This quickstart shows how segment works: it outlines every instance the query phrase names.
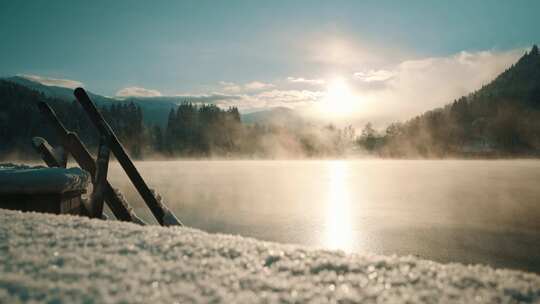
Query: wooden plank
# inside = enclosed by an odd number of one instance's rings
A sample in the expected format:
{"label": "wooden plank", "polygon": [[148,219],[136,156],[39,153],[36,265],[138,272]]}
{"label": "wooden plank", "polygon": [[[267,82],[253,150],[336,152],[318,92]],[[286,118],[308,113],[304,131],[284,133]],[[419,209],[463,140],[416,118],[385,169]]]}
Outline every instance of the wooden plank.
{"label": "wooden plank", "polygon": [[94,181],[94,188],[91,199],[92,213],[91,211],[92,217],[102,218],[103,213],[103,203],[104,195],[107,179],[108,168],[109,160],[109,156],[108,139],[104,135],[100,139],[100,143],[98,148],[97,165],[95,177]]}
{"label": "wooden plank", "polygon": [[[18,193],[4,194],[0,194],[0,208],[4,209],[15,210],[26,212],[38,212],[60,214],[68,213],[79,215],[86,215],[86,210],[80,202],[80,197],[83,192],[81,191],[69,191],[71,192],[59,193],[44,193],[24,194]],[[69,208],[66,209],[68,200],[74,202],[69,204]]]}
{"label": "wooden plank", "polygon": [[[96,165],[94,160],[91,155],[75,133],[68,131],[59,120],[54,110],[50,108],[48,104],[44,102],[39,102],[38,106],[41,112],[50,122],[57,134],[66,150],[72,155],[81,168],[89,172],[94,179],[96,170]],[[112,186],[108,181],[105,185],[104,194],[107,204],[117,219],[123,221],[128,221],[141,224],[145,224],[133,211],[126,202],[119,198]]]}
{"label": "wooden plank", "polygon": [[[160,225],[169,226],[173,226],[177,225],[182,226],[182,224],[172,213],[166,206],[157,200],[141,176],[111,128],[102,116],[94,104],[82,88],[77,88],[74,92],[75,96],[80,103],[92,122],[98,130],[102,136],[106,136],[110,139],[110,143],[109,147],[139,193],[145,202]],[[167,215],[167,220],[164,219]]]}

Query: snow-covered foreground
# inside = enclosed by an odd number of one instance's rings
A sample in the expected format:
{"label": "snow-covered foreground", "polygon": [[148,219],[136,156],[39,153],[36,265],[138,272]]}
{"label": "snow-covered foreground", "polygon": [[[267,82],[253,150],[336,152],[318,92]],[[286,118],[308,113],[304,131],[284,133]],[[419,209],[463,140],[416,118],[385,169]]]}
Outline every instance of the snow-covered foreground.
{"label": "snow-covered foreground", "polygon": [[534,274],[507,270],[496,270],[483,266],[445,265],[412,257],[391,257],[347,254],[265,242],[236,236],[208,234],[197,230],[182,228],[145,227],[112,221],[89,220],[84,218],[23,213],[0,210],[0,303],[12,303],[32,301],[58,303],[107,303],[111,302],[150,303],[222,302],[226,303],[279,302],[408,302],[486,302],[540,302],[540,277]]}

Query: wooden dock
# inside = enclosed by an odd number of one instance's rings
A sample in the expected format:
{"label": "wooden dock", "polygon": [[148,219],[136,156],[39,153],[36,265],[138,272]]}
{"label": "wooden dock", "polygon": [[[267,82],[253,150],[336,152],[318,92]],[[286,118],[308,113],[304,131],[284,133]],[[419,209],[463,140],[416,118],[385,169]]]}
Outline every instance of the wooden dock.
{"label": "wooden dock", "polygon": [[[37,107],[53,128],[61,145],[53,148],[46,139],[35,137],[32,142],[35,149],[41,156],[46,165],[51,169],[66,170],[67,159],[70,154],[78,164],[88,175],[94,189],[87,200],[83,200],[81,196],[86,189],[77,189],[67,192],[43,192],[30,194],[26,193],[20,193],[12,189],[0,194],[0,208],[28,211],[36,211],[60,214],[66,213],[83,215],[95,218],[103,218],[104,203],[108,206],[118,220],[146,224],[135,213],[129,205],[107,179],[109,161],[111,152],[115,157],[159,224],[165,226],[182,226],[181,222],[168,208],[162,201],[158,200],[133,163],[112,129],[103,117],[84,89],[78,88],[73,92],[76,98],[98,131],[100,139],[95,159],[76,134],[67,130],[51,107],[46,102],[40,102]],[[28,181],[30,189],[32,182]]]}

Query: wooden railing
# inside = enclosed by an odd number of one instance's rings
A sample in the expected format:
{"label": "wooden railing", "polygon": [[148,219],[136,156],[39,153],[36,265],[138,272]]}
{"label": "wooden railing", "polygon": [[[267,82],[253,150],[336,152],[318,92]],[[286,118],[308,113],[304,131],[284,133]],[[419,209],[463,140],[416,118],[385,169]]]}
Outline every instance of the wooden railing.
{"label": "wooden railing", "polygon": [[60,140],[61,147],[54,149],[43,138],[34,138],[33,143],[35,149],[39,152],[46,164],[50,167],[65,167],[68,153],[71,154],[80,167],[91,174],[94,187],[87,208],[88,215],[100,219],[103,215],[104,200],[118,220],[145,224],[134,212],[127,202],[119,197],[116,191],[107,180],[109,156],[112,152],[159,224],[165,226],[182,226],[181,222],[168,208],[163,202],[158,201],[142,177],[126,152],[112,129],[98,110],[83,88],[77,88],[73,93],[100,134],[100,139],[96,161],[93,158],[76,133],[68,131],[60,121],[52,108],[46,102],[40,102],[38,106],[41,112],[51,124]]}

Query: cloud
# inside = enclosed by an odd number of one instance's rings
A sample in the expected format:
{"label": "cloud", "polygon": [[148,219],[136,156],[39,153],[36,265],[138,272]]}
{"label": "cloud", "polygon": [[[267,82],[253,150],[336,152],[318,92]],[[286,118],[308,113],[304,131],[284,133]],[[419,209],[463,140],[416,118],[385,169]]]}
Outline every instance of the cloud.
{"label": "cloud", "polygon": [[244,85],[244,88],[247,90],[253,90],[251,91],[258,90],[262,90],[270,88],[273,88],[274,86],[273,84],[256,81],[254,81]]}
{"label": "cloud", "polygon": [[237,102],[243,99],[244,97],[240,95],[232,95],[217,93],[207,94],[195,95],[187,94],[175,95],[174,97],[181,101],[186,101],[196,103],[213,104],[225,106],[233,106]]}
{"label": "cloud", "polygon": [[[424,112],[444,105],[459,97],[473,92],[488,83],[517,60],[525,52],[524,48],[507,51],[481,51],[475,52],[465,51],[447,56],[422,58],[401,61],[393,65],[386,65],[384,69],[368,69],[355,72],[344,78],[351,95],[346,102],[351,108],[343,113],[343,117],[327,117],[330,119],[364,123],[371,120],[382,126],[393,121],[406,120]],[[324,118],[327,114],[317,109],[321,101],[325,100],[327,80],[315,77],[288,77],[272,86],[254,85],[259,91],[246,90],[246,85],[227,82],[220,83],[223,95],[236,95],[235,99],[228,98],[217,102],[218,105],[234,105],[245,111],[280,106],[301,109]],[[307,110],[311,106],[314,110]]]}
{"label": "cloud", "polygon": [[259,81],[254,81],[243,84],[238,84],[233,82],[221,81],[219,83],[220,87],[221,85],[221,90],[228,93],[243,93],[260,91],[272,88],[276,86],[270,83],[266,83]]}
{"label": "cloud", "polygon": [[[507,51],[482,51],[474,52],[464,51],[444,57],[431,57],[404,61],[386,70],[371,70],[367,72],[355,73],[354,77],[360,81],[354,83],[361,100],[361,104],[356,111],[356,116],[375,120],[381,117],[385,117],[386,122],[409,119],[428,110],[443,106],[464,95],[474,92],[491,81],[498,75],[518,60],[524,53],[524,48]],[[384,83],[379,89],[375,90],[369,88],[369,86]]]}
{"label": "cloud", "polygon": [[[367,121],[375,122],[377,126],[382,127],[388,123],[400,120],[406,120],[424,112],[447,104],[459,97],[471,93],[488,83],[517,60],[525,52],[524,48],[506,51],[465,51],[446,56],[417,58],[384,65],[384,69],[353,70],[341,75],[348,92],[339,92],[338,96],[350,94],[345,103],[349,107],[343,117],[331,117],[323,111],[317,110],[326,99],[328,80],[316,77],[287,77],[273,83],[268,83],[255,80],[243,83],[222,81],[213,85],[207,94],[185,94],[174,96],[177,101],[190,101],[196,103],[209,103],[225,108],[236,105],[242,112],[247,112],[275,107],[288,107],[316,115],[318,119],[326,116],[335,123],[352,123],[359,127]],[[117,96],[161,96],[160,92],[136,87],[131,87],[118,91]]]}
{"label": "cloud", "polygon": [[73,89],[78,87],[82,87],[83,85],[81,82],[73,80],[65,79],[53,78],[35,75],[21,74],[23,75],[19,75],[19,76],[32,81],[40,83],[44,85],[51,86],[55,86],[69,88]]}
{"label": "cloud", "polygon": [[238,107],[239,111],[248,112],[275,107],[281,107],[296,108],[308,106],[320,100],[324,94],[324,92],[307,90],[282,90],[273,88],[273,84],[269,90],[264,90],[257,92],[250,92],[239,94],[230,94],[222,92],[217,92],[209,94],[195,95],[197,94],[184,94],[173,96],[179,101],[187,101],[195,103],[214,104],[225,109],[232,106]]}
{"label": "cloud", "polygon": [[221,90],[228,93],[238,93],[242,91],[242,87],[241,86],[236,84],[237,83],[222,81],[220,81],[219,84],[221,86]]}
{"label": "cloud", "polygon": [[292,83],[304,84],[313,85],[323,85],[327,82],[323,79],[308,79],[300,77],[298,78],[292,77],[288,77],[287,80]]}
{"label": "cloud", "polygon": [[383,70],[371,70],[363,72],[358,72],[354,73],[354,77],[362,81],[367,82],[382,82],[387,81],[394,77],[395,76],[395,72],[387,70],[381,69]]}
{"label": "cloud", "polygon": [[133,86],[131,87],[127,87],[119,90],[116,94],[117,97],[157,97],[162,96],[161,92],[152,89],[148,89],[140,87]]}
{"label": "cloud", "polygon": [[307,105],[311,103],[319,101],[324,95],[324,93],[320,91],[300,90],[269,90],[271,91],[266,91],[253,96],[253,98],[269,106],[279,106],[285,104],[294,107],[302,105]]}

